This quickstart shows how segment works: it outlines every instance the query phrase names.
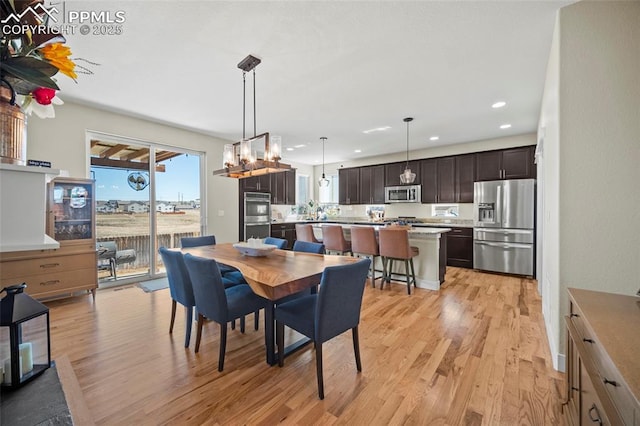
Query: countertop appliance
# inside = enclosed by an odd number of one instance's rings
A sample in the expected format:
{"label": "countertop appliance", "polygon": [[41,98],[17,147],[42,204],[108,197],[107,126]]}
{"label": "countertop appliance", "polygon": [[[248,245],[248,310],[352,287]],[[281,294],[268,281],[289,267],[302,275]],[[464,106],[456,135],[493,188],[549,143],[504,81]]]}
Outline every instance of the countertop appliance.
{"label": "countertop appliance", "polygon": [[242,240],[246,241],[250,238],[265,238],[271,235],[271,208],[270,201],[271,195],[268,193],[244,192],[244,234]]}
{"label": "countertop appliance", "polygon": [[385,203],[421,203],[421,185],[406,185],[404,186],[397,186],[385,187]]}
{"label": "countertop appliance", "polygon": [[515,179],[494,181],[474,182],[474,268],[482,270],[533,276],[534,270],[534,241],[535,179]]}

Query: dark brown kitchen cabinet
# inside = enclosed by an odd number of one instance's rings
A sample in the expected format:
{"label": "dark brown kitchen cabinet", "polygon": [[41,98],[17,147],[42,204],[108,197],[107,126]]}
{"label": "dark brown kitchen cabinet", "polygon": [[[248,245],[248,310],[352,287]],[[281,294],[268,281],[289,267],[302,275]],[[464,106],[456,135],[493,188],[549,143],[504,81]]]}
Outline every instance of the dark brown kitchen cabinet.
{"label": "dark brown kitchen cabinet", "polygon": [[437,183],[438,179],[437,162],[436,158],[421,160],[420,164],[421,186],[421,203],[437,203],[438,201]]}
{"label": "dark brown kitchen cabinet", "polygon": [[447,242],[447,266],[461,267],[466,268],[473,268],[473,228],[468,228],[454,227],[446,234]]}
{"label": "dark brown kitchen cabinet", "polygon": [[271,203],[278,205],[291,205],[295,204],[295,181],[296,173],[294,169],[283,172],[273,173],[269,175],[270,177],[270,181]]}
{"label": "dark brown kitchen cabinet", "polygon": [[246,192],[271,192],[270,181],[270,174],[265,174],[263,175],[253,176],[246,178],[240,179],[240,187],[241,193]]}
{"label": "dark brown kitchen cabinet", "polygon": [[286,249],[290,249],[292,248],[296,238],[295,223],[275,223],[271,225],[271,237],[279,238],[287,240],[287,244]]}
{"label": "dark brown kitchen cabinet", "polygon": [[535,146],[521,147],[501,150],[481,152],[476,154],[476,181],[482,181],[506,179],[515,179],[536,178],[536,169],[534,161]]}
{"label": "dark brown kitchen cabinet", "polygon": [[[385,164],[385,186],[399,186],[403,185],[400,180],[400,176],[404,171],[406,167],[406,161],[393,163]],[[412,172],[416,174],[416,178],[413,184],[419,184],[421,180],[420,173],[420,160],[415,160],[413,161],[409,161],[409,167]]]}
{"label": "dark brown kitchen cabinet", "polygon": [[384,165],[380,165],[376,166],[368,166],[360,168],[360,192],[359,201],[363,204],[383,204],[385,201],[385,195],[384,190],[385,182],[384,177],[385,169]]}
{"label": "dark brown kitchen cabinet", "polygon": [[466,154],[464,155],[459,155],[455,157],[456,177],[456,202],[463,203],[472,203],[474,200],[474,185],[476,165],[476,154]]}
{"label": "dark brown kitchen cabinet", "polygon": [[456,202],[456,197],[455,186],[456,182],[455,157],[444,157],[442,158],[438,158],[437,162],[438,174],[437,185],[438,201],[436,202],[443,203]]}
{"label": "dark brown kitchen cabinet", "polygon": [[351,168],[347,169],[341,169],[338,171],[339,175],[339,204],[344,205],[355,204],[359,204],[360,182],[360,168]]}

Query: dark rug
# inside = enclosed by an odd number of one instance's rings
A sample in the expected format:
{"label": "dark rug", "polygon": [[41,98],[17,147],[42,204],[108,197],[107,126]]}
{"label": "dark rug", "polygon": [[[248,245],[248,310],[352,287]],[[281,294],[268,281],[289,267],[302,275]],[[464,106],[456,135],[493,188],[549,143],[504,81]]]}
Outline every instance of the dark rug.
{"label": "dark rug", "polygon": [[4,426],[64,425],[73,425],[72,419],[59,379],[55,365],[48,369],[40,375],[18,389],[12,391],[3,388],[0,397],[2,401],[0,423]]}
{"label": "dark rug", "polygon": [[168,288],[169,286],[168,279],[166,277],[147,281],[141,282],[137,285],[147,293]]}

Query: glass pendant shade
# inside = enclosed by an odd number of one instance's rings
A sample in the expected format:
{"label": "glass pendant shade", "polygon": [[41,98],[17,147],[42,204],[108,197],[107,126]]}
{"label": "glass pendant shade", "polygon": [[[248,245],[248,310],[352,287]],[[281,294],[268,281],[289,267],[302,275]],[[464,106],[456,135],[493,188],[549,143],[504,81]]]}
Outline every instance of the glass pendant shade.
{"label": "glass pendant shade", "polygon": [[240,144],[240,161],[244,163],[250,162],[252,152],[251,147],[251,140],[245,139],[243,139]]}
{"label": "glass pendant shade", "polygon": [[279,161],[281,158],[281,136],[273,136],[270,138],[269,149],[269,153],[267,153],[267,158],[272,161]]}
{"label": "glass pendant shade", "polygon": [[236,165],[235,160],[234,152],[234,148],[232,144],[225,144],[224,146],[223,157],[223,166],[226,168],[232,167]]}
{"label": "glass pendant shade", "polygon": [[327,187],[331,184],[330,183],[329,179],[326,178],[325,173],[325,159],[324,152],[325,144],[327,137],[321,137],[322,145],[322,175],[320,179],[319,177],[318,183],[319,187]]}

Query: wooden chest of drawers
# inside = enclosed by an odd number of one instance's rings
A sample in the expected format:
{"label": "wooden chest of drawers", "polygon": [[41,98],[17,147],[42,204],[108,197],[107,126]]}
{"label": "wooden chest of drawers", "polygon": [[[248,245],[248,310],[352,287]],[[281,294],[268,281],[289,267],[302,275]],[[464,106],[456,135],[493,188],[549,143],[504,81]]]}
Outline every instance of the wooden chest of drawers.
{"label": "wooden chest of drawers", "polygon": [[567,333],[567,396],[566,405],[570,422],[576,425],[596,424],[609,425],[625,425],[640,426],[640,298],[578,289],[569,289],[570,305],[570,315],[566,317]]}
{"label": "wooden chest of drawers", "polygon": [[95,291],[97,287],[97,260],[95,248],[88,245],[84,247],[62,247],[58,249],[0,253],[0,286],[5,287],[11,285],[25,283],[27,284],[26,292],[35,298],[45,298],[83,291],[91,291],[95,298]]}

